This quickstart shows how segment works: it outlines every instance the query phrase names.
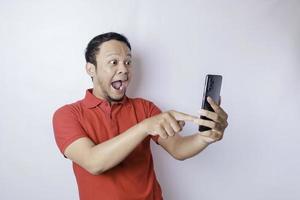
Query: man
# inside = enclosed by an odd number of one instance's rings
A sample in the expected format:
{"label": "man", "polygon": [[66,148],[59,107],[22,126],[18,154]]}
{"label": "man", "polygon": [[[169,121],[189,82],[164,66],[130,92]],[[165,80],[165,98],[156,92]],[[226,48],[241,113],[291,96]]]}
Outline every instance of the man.
{"label": "man", "polygon": [[[84,99],[61,107],[53,114],[53,127],[57,144],[62,154],[72,162],[81,200],[162,200],[162,194],[161,188],[156,178],[153,166],[153,161],[150,148],[150,139],[152,139],[176,159],[183,160],[196,155],[210,144],[221,139],[227,124],[227,115],[221,107],[209,98],[209,102],[216,112],[201,110],[201,114],[213,120],[204,120],[197,117],[172,110],[163,112],[150,101],[140,98],[130,98],[126,96],[126,91],[130,81],[132,72],[131,47],[126,37],[117,33],[110,32],[97,36],[90,41],[86,49],[86,72],[92,78],[93,88],[87,89]],[[184,137],[178,134],[184,125],[184,121],[190,121],[198,125],[202,125],[212,128],[211,130]]]}

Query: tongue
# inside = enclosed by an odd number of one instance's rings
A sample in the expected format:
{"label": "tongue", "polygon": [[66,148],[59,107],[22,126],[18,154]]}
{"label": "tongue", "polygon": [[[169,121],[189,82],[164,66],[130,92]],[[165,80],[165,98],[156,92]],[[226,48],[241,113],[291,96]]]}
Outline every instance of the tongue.
{"label": "tongue", "polygon": [[112,82],[113,89],[114,88],[118,90],[119,90],[122,85],[122,81],[119,80],[119,81]]}

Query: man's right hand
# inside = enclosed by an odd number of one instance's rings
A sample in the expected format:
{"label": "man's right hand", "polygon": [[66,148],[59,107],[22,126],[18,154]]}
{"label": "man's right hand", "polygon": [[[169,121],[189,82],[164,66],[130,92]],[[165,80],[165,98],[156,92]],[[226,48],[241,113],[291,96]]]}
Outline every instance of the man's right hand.
{"label": "man's right hand", "polygon": [[170,136],[174,136],[176,132],[177,133],[181,131],[185,123],[185,121],[191,121],[199,125],[199,117],[192,116],[184,113],[179,112],[174,110],[170,110],[146,119],[142,121],[142,125],[143,125],[148,135],[154,135],[152,136],[158,135],[162,138],[165,139],[169,137]]}

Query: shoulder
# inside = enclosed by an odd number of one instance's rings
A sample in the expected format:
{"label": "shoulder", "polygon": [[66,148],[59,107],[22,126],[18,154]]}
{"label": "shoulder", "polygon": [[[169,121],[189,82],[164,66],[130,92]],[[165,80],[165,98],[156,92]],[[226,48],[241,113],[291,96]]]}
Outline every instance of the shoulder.
{"label": "shoulder", "polygon": [[58,118],[62,118],[66,117],[75,116],[80,113],[80,112],[82,109],[82,101],[80,100],[75,102],[67,104],[66,104],[57,108],[58,109],[54,110],[53,117],[53,119]]}

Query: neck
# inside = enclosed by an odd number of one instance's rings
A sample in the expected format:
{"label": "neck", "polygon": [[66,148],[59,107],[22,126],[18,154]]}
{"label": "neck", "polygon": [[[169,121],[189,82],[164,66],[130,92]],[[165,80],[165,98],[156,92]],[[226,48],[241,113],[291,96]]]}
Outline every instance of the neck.
{"label": "neck", "polygon": [[95,87],[93,87],[92,94],[98,98],[100,99],[104,99],[102,100],[106,99],[102,93],[103,92],[98,91]]}
{"label": "neck", "polygon": [[[119,101],[114,101],[109,98],[106,98],[101,91],[99,91],[93,87],[93,89],[92,94],[98,98],[104,100],[105,100],[111,105],[117,104]],[[125,97],[126,96],[122,97],[125,98]]]}

